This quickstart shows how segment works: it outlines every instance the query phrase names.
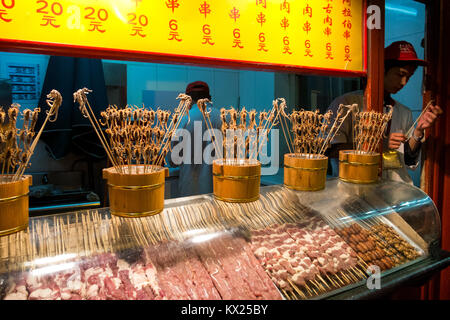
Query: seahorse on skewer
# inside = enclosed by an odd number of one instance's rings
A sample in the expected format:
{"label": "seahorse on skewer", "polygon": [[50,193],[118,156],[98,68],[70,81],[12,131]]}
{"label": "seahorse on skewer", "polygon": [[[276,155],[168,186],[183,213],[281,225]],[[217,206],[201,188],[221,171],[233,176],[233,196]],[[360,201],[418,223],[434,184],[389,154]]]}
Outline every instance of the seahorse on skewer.
{"label": "seahorse on skewer", "polygon": [[239,127],[240,129],[244,130],[246,129],[247,121],[247,112],[244,106],[240,112],[239,111],[239,116],[240,120]]}
{"label": "seahorse on skewer", "polygon": [[225,108],[221,108],[220,111],[220,116],[222,124],[221,125],[221,130],[223,135],[225,135],[228,128],[227,117],[227,110]]}
{"label": "seahorse on skewer", "polygon": [[230,117],[230,121],[229,125],[230,129],[235,130],[237,129],[238,115],[237,111],[232,107],[231,108],[229,111]]}

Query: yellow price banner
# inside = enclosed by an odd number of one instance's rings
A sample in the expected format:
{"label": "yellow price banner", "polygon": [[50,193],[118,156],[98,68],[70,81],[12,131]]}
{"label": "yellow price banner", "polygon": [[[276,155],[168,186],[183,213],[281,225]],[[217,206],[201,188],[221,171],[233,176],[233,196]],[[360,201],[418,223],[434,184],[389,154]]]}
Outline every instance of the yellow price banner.
{"label": "yellow price banner", "polygon": [[83,50],[98,51],[100,57],[107,51],[115,53],[107,55],[125,59],[135,58],[153,60],[156,56],[165,61],[192,62],[211,64],[231,64],[272,69],[279,68],[365,74],[366,70],[365,62],[366,42],[364,28],[365,0],[57,0],[0,0],[0,47],[37,48],[61,48],[72,49],[73,55],[83,54]]}

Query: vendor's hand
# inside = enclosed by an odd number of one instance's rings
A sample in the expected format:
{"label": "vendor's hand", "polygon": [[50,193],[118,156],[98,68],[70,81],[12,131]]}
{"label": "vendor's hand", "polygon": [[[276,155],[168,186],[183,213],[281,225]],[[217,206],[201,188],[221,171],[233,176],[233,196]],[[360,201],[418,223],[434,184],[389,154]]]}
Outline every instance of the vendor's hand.
{"label": "vendor's hand", "polygon": [[388,146],[389,149],[394,150],[398,149],[402,143],[403,143],[407,140],[405,135],[403,133],[399,132],[395,133],[391,133],[389,137],[389,141]]}
{"label": "vendor's hand", "polygon": [[442,109],[439,106],[435,105],[437,106],[430,105],[426,112],[422,115],[418,122],[416,129],[418,131],[423,133],[423,130],[432,127],[435,121],[439,115],[443,113]]}

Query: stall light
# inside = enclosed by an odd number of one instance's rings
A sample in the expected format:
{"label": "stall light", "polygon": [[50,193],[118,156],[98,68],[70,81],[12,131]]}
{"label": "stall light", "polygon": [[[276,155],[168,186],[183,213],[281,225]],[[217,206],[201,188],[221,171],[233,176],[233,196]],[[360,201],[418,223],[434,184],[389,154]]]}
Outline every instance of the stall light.
{"label": "stall light", "polygon": [[427,196],[427,198],[421,198],[411,201],[405,202],[401,204],[393,206],[392,208],[396,210],[403,210],[407,208],[414,208],[423,206],[423,204],[430,202],[430,200]]}
{"label": "stall light", "polygon": [[77,263],[73,262],[69,263],[62,264],[49,266],[36,269],[32,270],[31,272],[32,276],[36,277],[43,276],[49,274],[53,274],[62,271],[73,269],[76,267]]}
{"label": "stall light", "polygon": [[196,236],[191,239],[191,242],[194,243],[199,243],[206,242],[221,235],[223,233],[219,232],[215,232],[217,233],[214,233],[203,235]]}
{"label": "stall light", "polygon": [[400,13],[407,15],[417,16],[418,12],[418,11],[409,7],[401,6],[398,5],[388,4],[386,2],[385,9],[388,10]]}
{"label": "stall light", "polygon": [[99,200],[98,202],[88,202],[84,203],[64,204],[54,205],[48,206],[44,206],[40,207],[30,208],[29,211],[49,210],[52,210],[64,208],[82,207],[91,206],[99,206],[100,204]]}
{"label": "stall light", "polygon": [[128,23],[126,19],[125,19],[121,13],[119,8],[115,5],[113,5],[114,10],[117,16],[122,22],[126,24],[127,23]]}
{"label": "stall light", "polygon": [[69,260],[77,257],[77,254],[73,253],[69,253],[71,254],[64,254],[51,257],[46,257],[33,260],[34,261],[24,263],[25,266],[38,265],[54,264],[59,262],[62,261]]}
{"label": "stall light", "polygon": [[194,237],[204,233],[208,230],[204,229],[192,229],[194,230],[190,230],[183,232],[183,236],[188,237]]}

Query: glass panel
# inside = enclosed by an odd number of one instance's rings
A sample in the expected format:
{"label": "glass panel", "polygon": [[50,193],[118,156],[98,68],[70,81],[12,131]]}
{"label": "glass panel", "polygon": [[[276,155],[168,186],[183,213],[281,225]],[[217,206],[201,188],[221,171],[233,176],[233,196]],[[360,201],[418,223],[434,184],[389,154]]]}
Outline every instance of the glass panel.
{"label": "glass panel", "polygon": [[435,207],[428,197],[420,190],[408,185],[390,182],[368,185],[355,185],[332,179],[327,182],[327,191],[311,192],[295,192],[279,186],[263,187],[259,201],[240,204],[217,201],[211,194],[167,200],[165,210],[158,215],[136,219],[126,219],[111,215],[107,209],[95,210],[33,218],[29,230],[0,238],[0,297],[10,299],[201,299],[221,298],[256,299],[304,299],[326,297],[335,291],[359,285],[364,287],[366,278],[378,268],[382,276],[402,269],[427,257],[432,243],[439,238],[439,218]]}

